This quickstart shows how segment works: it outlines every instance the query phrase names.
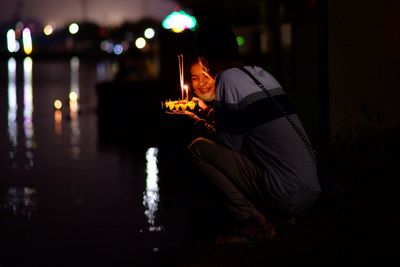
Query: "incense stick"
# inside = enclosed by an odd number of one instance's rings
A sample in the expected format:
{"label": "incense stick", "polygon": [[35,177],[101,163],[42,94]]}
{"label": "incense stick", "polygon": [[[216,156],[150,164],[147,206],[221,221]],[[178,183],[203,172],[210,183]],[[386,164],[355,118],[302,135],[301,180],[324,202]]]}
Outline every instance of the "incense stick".
{"label": "incense stick", "polygon": [[184,99],[184,68],[183,64],[184,64],[183,58],[183,54],[179,54],[178,57],[179,73],[180,79],[180,83],[182,98],[183,101]]}

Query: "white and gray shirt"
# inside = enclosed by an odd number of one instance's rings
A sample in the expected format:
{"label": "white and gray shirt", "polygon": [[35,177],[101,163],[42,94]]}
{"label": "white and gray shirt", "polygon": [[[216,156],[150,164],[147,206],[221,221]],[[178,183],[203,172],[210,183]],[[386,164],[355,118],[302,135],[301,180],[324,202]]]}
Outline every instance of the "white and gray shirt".
{"label": "white and gray shirt", "polygon": [[[315,162],[309,150],[301,138],[285,116],[276,105],[248,75],[238,68],[230,68],[218,74],[216,80],[216,95],[215,118],[216,141],[236,151],[242,152],[255,162],[264,172],[266,186],[272,202],[283,203],[294,206],[315,200],[321,191],[318,179]],[[255,66],[245,66],[265,87],[301,130],[308,139],[305,131],[294,109],[290,104],[284,91],[275,78],[262,68]]]}

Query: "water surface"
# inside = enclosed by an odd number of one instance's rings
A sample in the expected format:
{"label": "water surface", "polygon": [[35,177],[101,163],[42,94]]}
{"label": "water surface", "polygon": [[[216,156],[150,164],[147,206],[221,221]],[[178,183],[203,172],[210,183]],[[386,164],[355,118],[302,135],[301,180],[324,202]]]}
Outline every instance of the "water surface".
{"label": "water surface", "polygon": [[[99,140],[99,122],[96,83],[112,78],[110,63],[84,62],[77,58],[64,61],[35,61],[28,57],[24,59],[9,58],[0,62],[0,206],[1,266],[161,266],[174,253],[185,224],[185,210],[178,208],[174,194],[165,190],[164,196],[159,182],[173,171],[169,169],[174,160],[168,159],[163,164],[162,153],[158,140],[147,142],[133,138],[128,149],[121,145],[121,139],[116,147],[112,142],[119,134],[112,135],[110,142],[104,147]],[[61,101],[62,107],[59,111],[53,107],[56,100]],[[73,101],[76,95],[80,101]]]}

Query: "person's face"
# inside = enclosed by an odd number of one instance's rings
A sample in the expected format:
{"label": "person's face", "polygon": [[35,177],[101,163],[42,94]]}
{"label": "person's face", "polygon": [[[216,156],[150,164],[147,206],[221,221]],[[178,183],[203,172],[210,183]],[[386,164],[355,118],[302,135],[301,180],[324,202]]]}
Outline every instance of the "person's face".
{"label": "person's face", "polygon": [[194,93],[200,98],[204,101],[209,101],[214,99],[215,97],[215,81],[208,73],[204,71],[202,64],[199,61],[191,66],[191,80]]}

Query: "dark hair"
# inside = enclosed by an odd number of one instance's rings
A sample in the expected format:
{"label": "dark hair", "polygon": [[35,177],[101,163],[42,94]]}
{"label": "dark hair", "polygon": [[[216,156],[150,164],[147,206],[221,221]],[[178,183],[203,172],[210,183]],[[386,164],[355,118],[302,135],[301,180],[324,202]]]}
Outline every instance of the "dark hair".
{"label": "dark hair", "polygon": [[227,62],[239,59],[239,50],[237,41],[234,33],[230,26],[224,24],[218,23],[201,25],[195,34],[194,39],[194,44],[197,55],[204,58],[209,61],[219,62]]}

